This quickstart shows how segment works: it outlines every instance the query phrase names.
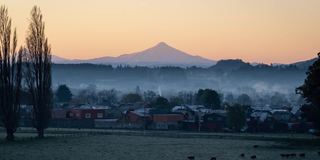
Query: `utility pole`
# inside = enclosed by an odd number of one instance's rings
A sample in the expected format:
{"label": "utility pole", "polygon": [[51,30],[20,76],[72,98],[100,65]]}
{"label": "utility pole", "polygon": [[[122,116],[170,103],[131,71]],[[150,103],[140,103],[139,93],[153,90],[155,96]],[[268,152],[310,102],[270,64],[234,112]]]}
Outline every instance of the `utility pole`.
{"label": "utility pole", "polygon": [[146,125],[146,106],[144,106],[144,118],[143,116],[144,122],[143,131],[143,135],[145,135]]}
{"label": "utility pole", "polygon": [[202,115],[200,111],[200,108],[198,111],[198,132],[202,131],[201,130],[201,123]]}

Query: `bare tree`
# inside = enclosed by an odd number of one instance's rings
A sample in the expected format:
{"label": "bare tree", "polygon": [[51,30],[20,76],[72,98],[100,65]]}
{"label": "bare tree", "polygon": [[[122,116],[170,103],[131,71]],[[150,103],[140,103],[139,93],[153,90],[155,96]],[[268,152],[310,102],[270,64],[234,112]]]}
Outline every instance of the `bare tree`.
{"label": "bare tree", "polygon": [[117,103],[118,103],[118,97],[119,91],[115,90],[116,89],[112,89],[110,90],[104,90],[100,91],[97,93],[99,104],[108,105],[113,105]]}
{"label": "bare tree", "polygon": [[21,48],[18,53],[16,52],[17,40],[16,31],[14,31],[12,38],[11,25],[11,18],[9,18],[7,9],[5,6],[1,6],[0,9],[0,114],[1,120],[6,130],[7,135],[6,139],[9,141],[14,141],[14,134],[18,126],[19,120],[20,102],[20,98],[22,75],[22,55],[23,51]]}
{"label": "bare tree", "polygon": [[35,6],[31,12],[31,18],[29,26],[28,33],[26,40],[27,50],[27,72],[26,79],[29,90],[32,97],[33,113],[33,126],[37,129],[39,138],[44,138],[44,131],[48,126],[51,116],[52,101],[53,97],[51,85],[51,49],[48,43],[48,39],[45,35],[45,24],[43,21],[43,17],[39,7]]}

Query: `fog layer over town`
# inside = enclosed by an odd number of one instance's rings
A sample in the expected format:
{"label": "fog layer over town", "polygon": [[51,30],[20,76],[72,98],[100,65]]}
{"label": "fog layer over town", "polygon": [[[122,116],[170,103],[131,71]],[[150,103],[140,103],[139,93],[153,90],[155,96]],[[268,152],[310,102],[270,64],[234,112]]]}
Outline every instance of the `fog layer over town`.
{"label": "fog layer over town", "polygon": [[309,61],[305,62],[288,65],[272,65],[260,64],[254,65],[246,63],[241,60],[223,60],[217,62],[217,64],[207,68],[197,67],[189,67],[185,68],[179,67],[159,67],[125,66],[121,65],[117,66],[90,64],[57,64],[53,65],[53,86],[56,87],[61,84],[65,84],[69,86],[75,94],[80,91],[89,87],[99,90],[107,90],[114,89],[122,93],[130,93],[141,92],[152,91],[162,96],[168,97],[186,93],[196,92],[200,88],[208,88],[216,90],[224,97],[231,95],[235,97],[245,93],[255,100],[272,96],[277,95],[276,97],[286,97],[286,101],[293,102],[292,98],[296,100],[300,98],[295,93],[296,87],[302,84],[306,76],[305,75]]}

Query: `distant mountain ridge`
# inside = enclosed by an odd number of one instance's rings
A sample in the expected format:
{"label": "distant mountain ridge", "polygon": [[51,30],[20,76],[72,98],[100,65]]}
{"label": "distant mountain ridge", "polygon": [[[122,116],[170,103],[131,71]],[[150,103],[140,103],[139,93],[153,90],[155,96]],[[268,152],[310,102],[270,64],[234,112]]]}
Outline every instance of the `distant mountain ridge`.
{"label": "distant mountain ridge", "polygon": [[[123,54],[119,56],[115,57],[108,56],[97,58],[85,60],[78,60],[76,59],[72,60],[64,58],[57,56],[52,56],[53,63],[62,64],[76,64],[83,63],[98,64],[119,65],[142,66],[147,66],[151,67],[158,66],[167,66],[188,67],[193,66],[204,67],[208,67],[216,69],[233,70],[242,67],[253,65],[259,65],[257,64],[252,64],[245,62],[240,59],[230,59],[217,61],[211,60],[198,56],[194,56],[170,46],[164,42],[160,42],[155,46],[145,50],[139,52],[128,54]],[[307,69],[310,65],[314,63],[317,58],[308,60],[297,62],[287,65],[294,65],[302,69]],[[284,64],[271,64],[274,65],[286,65]]]}
{"label": "distant mountain ridge", "polygon": [[143,51],[130,54],[124,54],[117,57],[111,57],[109,56],[91,59],[85,60],[68,60],[54,55],[52,59],[54,63],[66,63],[64,64],[73,63],[81,63],[104,64],[119,64],[126,65],[149,66],[197,66],[208,67],[213,65],[217,62],[198,56],[194,56],[174,48],[163,42],[161,42],[154,46],[150,48]]}
{"label": "distant mountain ridge", "polygon": [[221,60],[217,62],[215,66],[210,67],[211,69],[220,70],[229,71],[236,70],[242,67],[246,67],[253,66],[249,63],[247,63],[240,59],[228,59],[226,60]]}

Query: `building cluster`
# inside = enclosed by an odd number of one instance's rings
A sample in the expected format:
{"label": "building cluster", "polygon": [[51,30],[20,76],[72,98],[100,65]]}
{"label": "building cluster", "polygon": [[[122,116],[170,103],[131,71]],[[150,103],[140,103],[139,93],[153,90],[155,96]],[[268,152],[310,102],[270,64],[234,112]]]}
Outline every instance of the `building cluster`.
{"label": "building cluster", "polygon": [[[202,131],[231,132],[230,127],[228,125],[228,115],[227,110],[223,109],[216,110],[205,107],[201,105],[183,105],[173,107],[170,112],[164,113],[160,113],[154,112],[154,109],[144,104],[126,104],[114,107],[90,105],[70,106],[62,108],[56,108],[52,110],[52,119],[50,127],[73,128],[93,128],[116,129],[137,129],[160,130],[174,130],[197,131]],[[241,131],[246,132],[307,132],[312,128],[312,124],[305,121],[301,116],[301,112],[299,107],[289,108],[279,108],[275,109],[268,107],[255,107],[253,108],[249,108],[245,115],[246,122]],[[23,107],[22,126],[26,126],[31,125],[31,112],[27,107]]]}

